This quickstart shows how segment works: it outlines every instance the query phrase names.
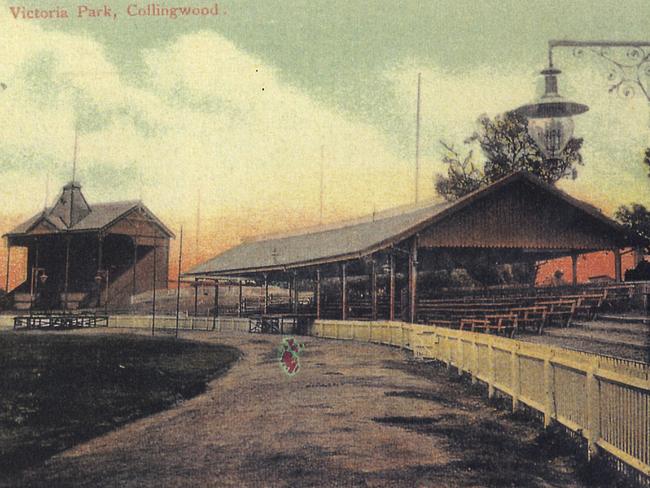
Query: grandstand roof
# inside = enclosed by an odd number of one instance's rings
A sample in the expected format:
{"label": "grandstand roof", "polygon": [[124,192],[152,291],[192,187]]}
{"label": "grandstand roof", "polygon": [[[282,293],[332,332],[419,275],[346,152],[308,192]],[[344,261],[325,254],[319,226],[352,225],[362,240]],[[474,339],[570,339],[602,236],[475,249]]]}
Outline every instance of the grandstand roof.
{"label": "grandstand roof", "polygon": [[[537,193],[537,200],[528,202],[527,218],[535,219],[536,213],[544,213],[535,207],[546,203],[569,208],[573,221],[578,217],[583,221],[588,221],[588,226],[576,238],[587,236],[592,228],[598,239],[585,239],[585,244],[579,248],[615,244],[622,246],[630,239],[627,231],[592,205],[579,200],[525,172],[517,172],[453,202],[433,203],[416,207],[396,209],[354,221],[292,234],[267,237],[242,243],[191,269],[186,275],[235,275],[303,267],[358,258],[397,245],[419,233],[426,233],[431,247],[529,247],[521,242],[508,242],[508,235],[499,238],[504,242],[494,242],[495,234],[494,227],[499,225],[500,216],[496,216],[497,223],[491,222],[487,215],[490,211],[494,220],[494,211],[486,202],[500,200],[501,190],[507,192],[515,186],[525,185],[525,191],[517,190],[525,199],[527,194]],[[469,208],[481,217],[482,225],[478,237],[465,236],[461,228],[447,225],[456,214],[467,214]],[[531,248],[549,248],[564,245],[553,241],[555,229],[546,229],[547,235],[537,233],[534,240],[528,239]],[[570,234],[575,226],[573,222],[567,222],[565,226]],[[564,209],[554,218],[561,219],[568,212]],[[436,224],[443,223],[439,231],[436,235]],[[543,228],[540,215],[540,224],[530,228]],[[445,232],[446,241],[440,241]]]}

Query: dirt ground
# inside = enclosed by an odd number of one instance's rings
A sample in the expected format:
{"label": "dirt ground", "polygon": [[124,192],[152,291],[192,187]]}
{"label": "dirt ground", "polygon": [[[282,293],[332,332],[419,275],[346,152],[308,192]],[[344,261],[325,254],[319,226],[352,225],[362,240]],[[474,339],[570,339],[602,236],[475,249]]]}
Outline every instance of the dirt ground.
{"label": "dirt ground", "polygon": [[416,362],[406,352],[384,346],[301,337],[305,347],[300,359],[301,370],[292,378],[282,371],[278,357],[279,336],[226,333],[184,332],[184,337],[237,346],[245,355],[227,374],[210,383],[207,392],[161,413],[140,420],[55,456],[43,466],[25,473],[21,486],[108,486],[167,487],[208,486],[390,486],[473,487],[500,486],[581,487],[571,450],[554,444],[542,434],[537,425],[489,405],[481,395],[473,394],[444,368]]}

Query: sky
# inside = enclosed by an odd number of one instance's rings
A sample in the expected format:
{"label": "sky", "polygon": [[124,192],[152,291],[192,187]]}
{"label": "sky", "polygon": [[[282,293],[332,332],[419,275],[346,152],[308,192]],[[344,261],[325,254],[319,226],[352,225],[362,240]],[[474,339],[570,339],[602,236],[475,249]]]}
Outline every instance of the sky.
{"label": "sky", "polygon": [[[419,192],[422,200],[436,199],[433,183],[436,174],[443,172],[441,139],[466,152],[463,141],[477,129],[476,119],[483,114],[494,116],[528,102],[541,94],[539,71],[545,67],[548,39],[649,41],[650,5],[647,1],[530,1],[526,0],[362,1],[245,0],[218,2],[218,16],[176,18],[128,16],[128,5],[215,7],[214,1],[106,1],[115,17],[78,17],[78,1],[0,1],[0,81],[8,87],[0,93],[0,161],[1,193],[0,229],[3,233],[52,202],[71,177],[75,131],[78,126],[77,177],[89,202],[139,199],[176,232],[184,226],[187,268],[253,235],[291,230],[319,223],[321,164],[323,173],[325,223],[413,202],[417,75],[422,73]],[[559,183],[561,188],[612,215],[619,205],[637,202],[650,206],[650,181],[641,162],[644,149],[650,145],[650,107],[643,93],[627,98],[609,92],[610,65],[589,51],[578,57],[570,48],[555,52],[562,94],[591,107],[589,112],[576,118],[576,137],[584,137],[584,163],[576,180]],[[70,18],[33,20],[11,13],[42,7],[67,12]]]}

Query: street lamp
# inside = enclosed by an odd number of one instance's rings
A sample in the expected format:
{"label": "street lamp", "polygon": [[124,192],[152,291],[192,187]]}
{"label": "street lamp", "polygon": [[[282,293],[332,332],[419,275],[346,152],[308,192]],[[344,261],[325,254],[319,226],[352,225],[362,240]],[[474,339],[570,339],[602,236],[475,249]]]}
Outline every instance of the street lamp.
{"label": "street lamp", "polygon": [[528,129],[529,133],[542,152],[546,159],[558,159],[560,155],[573,135],[574,127],[573,116],[584,113],[588,110],[588,106],[579,103],[568,101],[558,93],[557,75],[562,72],[551,65],[540,73],[545,77],[545,92],[537,102],[520,107],[514,112],[526,117],[528,121]]}
{"label": "street lamp", "polygon": [[[549,40],[548,57],[549,67],[541,72],[545,79],[545,94],[535,103],[527,104],[513,111],[528,118],[528,129],[529,133],[547,159],[557,159],[573,134],[574,125],[572,117],[588,110],[586,105],[568,101],[558,94],[557,83],[557,76],[561,72],[553,66],[553,49],[560,47],[572,47],[574,56],[581,57],[587,50],[609,63],[610,71],[608,78],[610,92],[615,92],[624,97],[632,97],[636,91],[641,92],[650,102],[650,42],[634,41],[627,42],[611,41],[589,41]],[[616,57],[611,50],[624,49],[624,56]]]}

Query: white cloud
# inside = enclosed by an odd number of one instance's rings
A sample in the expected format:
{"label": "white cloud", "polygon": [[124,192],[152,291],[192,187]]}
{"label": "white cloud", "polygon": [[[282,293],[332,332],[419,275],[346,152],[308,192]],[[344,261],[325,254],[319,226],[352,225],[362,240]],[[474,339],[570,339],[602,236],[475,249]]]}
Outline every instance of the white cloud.
{"label": "white cloud", "polygon": [[[0,98],[0,148],[9,153],[28,146],[42,160],[41,167],[5,171],[4,180],[21,185],[11,186],[12,211],[26,215],[41,207],[44,173],[53,160],[59,171],[51,187],[63,184],[71,158],[76,103],[81,98],[93,130],[81,131],[79,147],[79,170],[90,201],[138,197],[140,183],[133,181],[126,189],[117,185],[119,173],[129,171],[137,164],[144,183],[144,200],[173,226],[183,220],[193,222],[198,188],[202,196],[202,214],[206,222],[241,211],[268,213],[279,227],[291,226],[290,222],[276,220],[284,207],[297,215],[317,215],[321,145],[325,154],[326,216],[361,213],[402,203],[410,199],[410,174],[378,129],[351,120],[280,81],[275,70],[215,33],[200,32],[184,36],[169,46],[141,53],[152,75],[138,88],[119,77],[118,70],[107,59],[101,45],[90,38],[42,30],[24,22],[19,24],[0,16],[0,57],[11,55],[12,63],[1,75],[11,87]],[[116,173],[115,181],[93,181],[93,175],[106,175],[106,166]],[[34,60],[47,58],[49,70],[43,73],[44,66]],[[24,75],[31,65],[39,79]],[[53,86],[39,84],[46,74]]]}

